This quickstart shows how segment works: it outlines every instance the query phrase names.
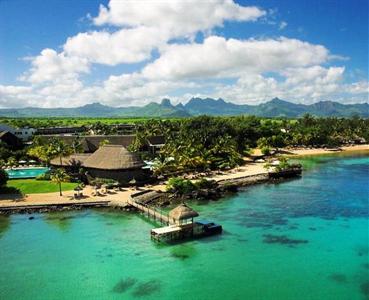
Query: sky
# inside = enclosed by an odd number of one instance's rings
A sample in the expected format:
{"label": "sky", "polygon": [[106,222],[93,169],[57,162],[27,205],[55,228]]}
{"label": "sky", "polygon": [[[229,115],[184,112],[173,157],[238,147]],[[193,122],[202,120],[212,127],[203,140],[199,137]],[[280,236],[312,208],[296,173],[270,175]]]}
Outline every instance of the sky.
{"label": "sky", "polygon": [[187,102],[191,97],[206,97],[219,98],[239,104],[257,104],[268,101],[275,97],[297,103],[309,104],[329,100],[344,103],[358,103],[369,102],[368,53],[368,0],[254,0],[250,1],[232,0],[103,0],[0,0],[0,108],[30,107],[74,107],[96,102],[112,106],[123,106],[144,105],[150,102],[159,102],[164,98],[170,98],[174,104]]}

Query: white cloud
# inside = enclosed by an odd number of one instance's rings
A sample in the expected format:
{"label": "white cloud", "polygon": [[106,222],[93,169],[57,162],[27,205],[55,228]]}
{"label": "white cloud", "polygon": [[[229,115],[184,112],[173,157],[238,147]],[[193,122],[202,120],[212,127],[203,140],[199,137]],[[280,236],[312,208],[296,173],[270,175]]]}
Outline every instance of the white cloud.
{"label": "white cloud", "polygon": [[52,49],[44,49],[39,56],[33,58],[31,62],[32,67],[29,72],[23,75],[21,79],[33,83],[40,83],[59,80],[60,81],[77,77],[79,73],[89,73],[89,67],[87,58],[74,57],[66,56],[65,53],[58,53]]}
{"label": "white cloud", "polygon": [[160,57],[155,61],[144,68],[143,74],[149,78],[177,78],[200,77],[233,76],[246,72],[258,73],[262,72],[279,71],[285,68],[307,66],[321,63],[327,61],[329,51],[324,47],[319,45],[315,45],[295,39],[281,38],[277,39],[257,40],[252,39],[246,40],[226,39],[222,37],[212,36],[205,39],[203,43],[183,44],[172,44],[163,49]]}
{"label": "white cloud", "polygon": [[189,88],[200,87],[191,81],[176,81],[157,79],[159,80],[149,80],[137,72],[132,74],[124,74],[120,76],[110,76],[103,84],[102,90],[104,94],[105,103],[118,106],[127,105],[140,105],[145,104],[151,101],[159,101],[169,93],[180,88]]}
{"label": "white cloud", "polygon": [[367,94],[366,101],[368,101],[369,103],[368,95],[369,97],[369,82],[367,81],[359,81],[361,82],[357,82],[347,85],[346,86],[346,92],[356,95],[359,94]]}
{"label": "white cloud", "polygon": [[[211,32],[214,28],[224,26],[226,21],[247,22],[255,21],[266,15],[270,16],[276,12],[266,12],[260,8],[242,6],[231,0],[186,1],[178,0],[149,1],[111,0],[107,7],[101,6],[98,16],[92,20],[98,27],[94,31],[81,33],[67,39],[60,52],[46,48],[37,56],[30,58],[31,68],[20,78],[29,85],[0,85],[0,107],[39,106],[47,107],[78,106],[96,101],[115,106],[142,105],[168,96],[177,102],[185,101],[192,96],[219,97],[238,103],[259,103],[275,97],[305,103],[328,99],[342,101],[368,101],[369,86],[367,81],[356,82],[348,84],[344,82],[345,67],[327,66],[332,60],[339,59],[342,63],[347,58],[330,53],[326,47],[291,38],[238,39],[216,36]],[[111,66],[136,63],[146,61],[146,65],[132,73],[109,77],[101,83],[87,86],[81,75],[94,71],[93,64],[101,64]],[[283,30],[286,26],[287,22],[269,21]],[[201,31],[205,37],[202,42],[194,42],[194,38]],[[158,57],[152,61],[152,53],[158,53]],[[106,25],[114,25],[107,29]],[[229,83],[230,78],[234,84]]]}
{"label": "white cloud", "polygon": [[68,39],[64,46],[64,50],[70,57],[77,56],[75,57],[87,58],[90,62],[109,65],[116,65],[122,63],[133,63],[143,61],[149,59],[151,55],[151,51],[156,47],[163,44],[167,41],[168,37],[157,29],[156,28],[140,27],[139,28],[129,29],[123,29],[113,33],[102,31],[100,32],[96,31],[88,33],[80,33],[77,35]]}
{"label": "white cloud", "polygon": [[240,77],[236,83],[232,85],[219,86],[214,93],[212,97],[222,97],[225,99],[231,99],[236,102],[241,103],[253,103],[255,104],[267,101],[273,97],[277,97],[294,102],[307,104],[323,100],[328,100],[346,102],[346,98],[351,99],[347,102],[368,102],[368,82],[346,84],[342,83],[344,71],[344,67],[334,67],[324,68],[320,66],[314,66],[303,68],[292,68],[280,73],[284,77],[279,80],[272,77],[263,76],[259,74],[246,74]]}
{"label": "white cloud", "polygon": [[254,21],[267,13],[256,7],[244,7],[233,2],[233,0],[210,0],[206,1],[188,0],[171,0],[155,1],[143,0],[139,1],[125,0],[111,0],[107,8],[101,5],[99,15],[93,20],[96,25],[109,24],[119,26],[137,27],[143,26],[159,28],[163,31],[170,32],[172,36],[183,36],[190,35],[198,31],[204,31],[209,30],[217,26],[222,26],[224,21],[228,20],[243,21]]}
{"label": "white cloud", "polygon": [[281,30],[282,30],[287,27],[288,23],[284,21],[282,21],[281,23],[280,21],[279,28]]}

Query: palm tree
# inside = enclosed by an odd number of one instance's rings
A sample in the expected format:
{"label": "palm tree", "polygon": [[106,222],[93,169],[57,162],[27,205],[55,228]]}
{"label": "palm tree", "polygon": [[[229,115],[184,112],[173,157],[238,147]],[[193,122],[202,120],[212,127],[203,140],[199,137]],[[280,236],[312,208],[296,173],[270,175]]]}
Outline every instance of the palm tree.
{"label": "palm tree", "polygon": [[62,188],[61,183],[67,181],[69,178],[68,174],[66,172],[63,168],[59,168],[54,171],[51,176],[51,180],[59,185],[59,191],[61,197],[62,195]]}
{"label": "palm tree", "polygon": [[71,146],[74,152],[74,154],[78,154],[77,153],[82,151],[82,144],[81,140],[79,136],[77,136],[73,141]]}
{"label": "palm tree", "polygon": [[60,160],[60,165],[62,165],[62,157],[65,156],[69,155],[72,151],[71,147],[64,142],[64,141],[57,139],[51,141],[49,149],[50,149],[51,156],[56,157],[58,156]]}

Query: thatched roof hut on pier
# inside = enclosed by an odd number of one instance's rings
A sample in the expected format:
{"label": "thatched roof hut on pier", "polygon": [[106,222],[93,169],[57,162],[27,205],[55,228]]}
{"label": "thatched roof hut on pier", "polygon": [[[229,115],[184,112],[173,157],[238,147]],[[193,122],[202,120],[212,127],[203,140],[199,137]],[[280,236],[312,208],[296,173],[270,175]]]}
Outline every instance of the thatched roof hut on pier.
{"label": "thatched roof hut on pier", "polygon": [[174,224],[178,224],[180,225],[184,224],[193,223],[193,218],[197,217],[200,215],[198,213],[191,208],[185,204],[181,204],[169,212],[169,218]]}

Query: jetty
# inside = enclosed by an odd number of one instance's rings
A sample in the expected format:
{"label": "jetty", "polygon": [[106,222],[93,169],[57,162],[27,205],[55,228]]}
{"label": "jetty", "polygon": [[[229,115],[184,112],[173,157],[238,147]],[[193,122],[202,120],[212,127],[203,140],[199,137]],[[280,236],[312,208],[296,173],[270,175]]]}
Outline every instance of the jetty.
{"label": "jetty", "polygon": [[[152,240],[158,242],[169,242],[182,240],[199,237],[207,236],[221,233],[223,228],[219,225],[211,222],[194,222],[194,218],[199,217],[198,213],[184,203],[181,204],[167,213],[154,207],[145,204],[139,203],[138,198],[153,191],[143,191],[131,195],[127,201],[127,205],[134,207],[146,217],[165,226],[157,228],[153,228],[150,233]],[[155,198],[155,193],[151,195]]]}
{"label": "jetty", "polygon": [[157,209],[158,208],[148,206],[137,202],[131,197],[127,199],[127,204],[132,206],[134,207],[143,214],[149,218],[153,219],[153,220],[161,223],[162,224],[169,225],[171,224],[169,216],[167,215],[162,211]]}

